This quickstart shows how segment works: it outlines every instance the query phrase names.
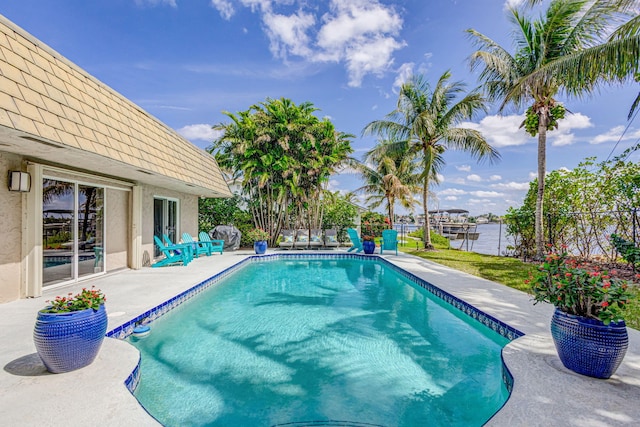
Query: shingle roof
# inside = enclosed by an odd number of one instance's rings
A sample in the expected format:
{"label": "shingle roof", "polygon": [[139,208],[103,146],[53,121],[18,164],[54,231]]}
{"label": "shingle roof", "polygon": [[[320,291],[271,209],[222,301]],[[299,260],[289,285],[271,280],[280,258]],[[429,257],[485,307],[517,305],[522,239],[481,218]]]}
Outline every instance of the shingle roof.
{"label": "shingle roof", "polygon": [[[213,157],[197,147],[142,109],[0,15],[0,125],[60,144],[66,147],[97,155],[106,160],[119,162],[162,178],[180,181],[193,189],[191,193],[212,196],[231,196],[230,191]],[[98,164],[93,169],[100,173]]]}

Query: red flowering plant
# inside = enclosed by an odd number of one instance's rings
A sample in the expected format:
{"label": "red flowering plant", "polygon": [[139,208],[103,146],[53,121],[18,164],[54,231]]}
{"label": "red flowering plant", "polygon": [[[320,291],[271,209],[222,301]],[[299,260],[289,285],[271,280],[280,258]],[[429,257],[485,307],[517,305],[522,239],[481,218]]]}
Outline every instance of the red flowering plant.
{"label": "red flowering plant", "polygon": [[550,303],[565,313],[601,320],[605,324],[624,320],[622,309],[627,302],[633,297],[629,290],[627,281],[612,277],[607,270],[590,269],[573,258],[569,257],[566,251],[558,252],[551,250],[528,282],[532,284],[535,303],[544,302]]}
{"label": "red flowering plant", "polygon": [[105,295],[98,289],[93,287],[89,290],[83,287],[82,291],[74,296],[73,293],[69,293],[66,297],[58,296],[52,301],[45,301],[51,304],[40,311],[44,313],[57,313],[74,312],[89,309],[98,310],[101,305],[105,303],[106,299]]}

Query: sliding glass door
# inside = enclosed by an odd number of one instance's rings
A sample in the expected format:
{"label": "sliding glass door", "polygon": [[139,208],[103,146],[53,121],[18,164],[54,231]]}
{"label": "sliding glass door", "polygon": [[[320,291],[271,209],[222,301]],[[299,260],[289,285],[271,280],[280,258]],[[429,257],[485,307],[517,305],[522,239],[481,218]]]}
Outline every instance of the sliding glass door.
{"label": "sliding glass door", "polygon": [[[176,200],[156,197],[154,200],[154,235],[163,240],[165,235],[172,243],[177,243],[180,237],[178,234],[178,201]],[[158,257],[160,253],[159,247],[155,246],[154,257]]]}
{"label": "sliding glass door", "polygon": [[68,181],[45,178],[43,184],[43,286],[49,286],[78,279],[87,276],[104,272],[104,188]]}

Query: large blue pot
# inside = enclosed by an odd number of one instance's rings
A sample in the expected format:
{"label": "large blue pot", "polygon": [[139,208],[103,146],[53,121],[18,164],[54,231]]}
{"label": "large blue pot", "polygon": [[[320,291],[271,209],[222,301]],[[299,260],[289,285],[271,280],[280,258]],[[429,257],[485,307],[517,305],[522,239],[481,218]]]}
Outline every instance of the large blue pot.
{"label": "large blue pot", "polygon": [[97,355],[105,336],[108,320],[105,308],[102,304],[98,310],[89,309],[75,312],[61,313],[48,313],[38,312],[34,333],[34,341],[37,352],[49,372],[56,373],[69,372],[86,366],[92,363]]}
{"label": "large blue pot", "polygon": [[551,332],[559,357],[566,368],[583,375],[604,379],[611,377],[620,365],[626,353],[628,345],[628,336],[625,321],[611,322],[608,326],[599,320],[568,314],[556,309],[551,321]]}
{"label": "large blue pot", "polygon": [[254,249],[256,254],[263,254],[266,252],[267,248],[267,241],[263,241],[258,241],[254,242]]}
{"label": "large blue pot", "polygon": [[368,241],[366,240],[362,242],[363,249],[366,255],[367,254],[373,254],[375,250],[375,242],[370,240]]}

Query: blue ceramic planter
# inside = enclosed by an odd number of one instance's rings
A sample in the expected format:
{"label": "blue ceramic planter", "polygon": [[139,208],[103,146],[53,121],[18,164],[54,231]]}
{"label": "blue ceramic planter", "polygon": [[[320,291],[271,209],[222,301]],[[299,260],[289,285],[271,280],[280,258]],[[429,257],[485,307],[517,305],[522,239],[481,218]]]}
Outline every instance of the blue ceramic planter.
{"label": "blue ceramic planter", "polygon": [[103,304],[98,310],[89,309],[75,312],[61,313],[47,313],[39,312],[37,318],[34,331],[34,341],[37,352],[49,372],[56,373],[69,372],[91,364],[97,355],[105,336],[107,325],[107,314]]}
{"label": "blue ceramic planter", "polygon": [[604,325],[601,321],[568,314],[556,309],[551,321],[551,332],[559,357],[566,368],[583,375],[604,379],[608,378],[615,373],[626,353],[628,345],[628,334],[624,321],[612,322],[608,325]]}
{"label": "blue ceramic planter", "polygon": [[254,242],[254,249],[256,254],[263,254],[266,252],[267,248],[267,241],[263,241],[258,241]]}
{"label": "blue ceramic planter", "polygon": [[365,253],[366,254],[373,254],[375,250],[375,242],[370,240],[368,241],[366,240],[362,242],[363,249]]}

